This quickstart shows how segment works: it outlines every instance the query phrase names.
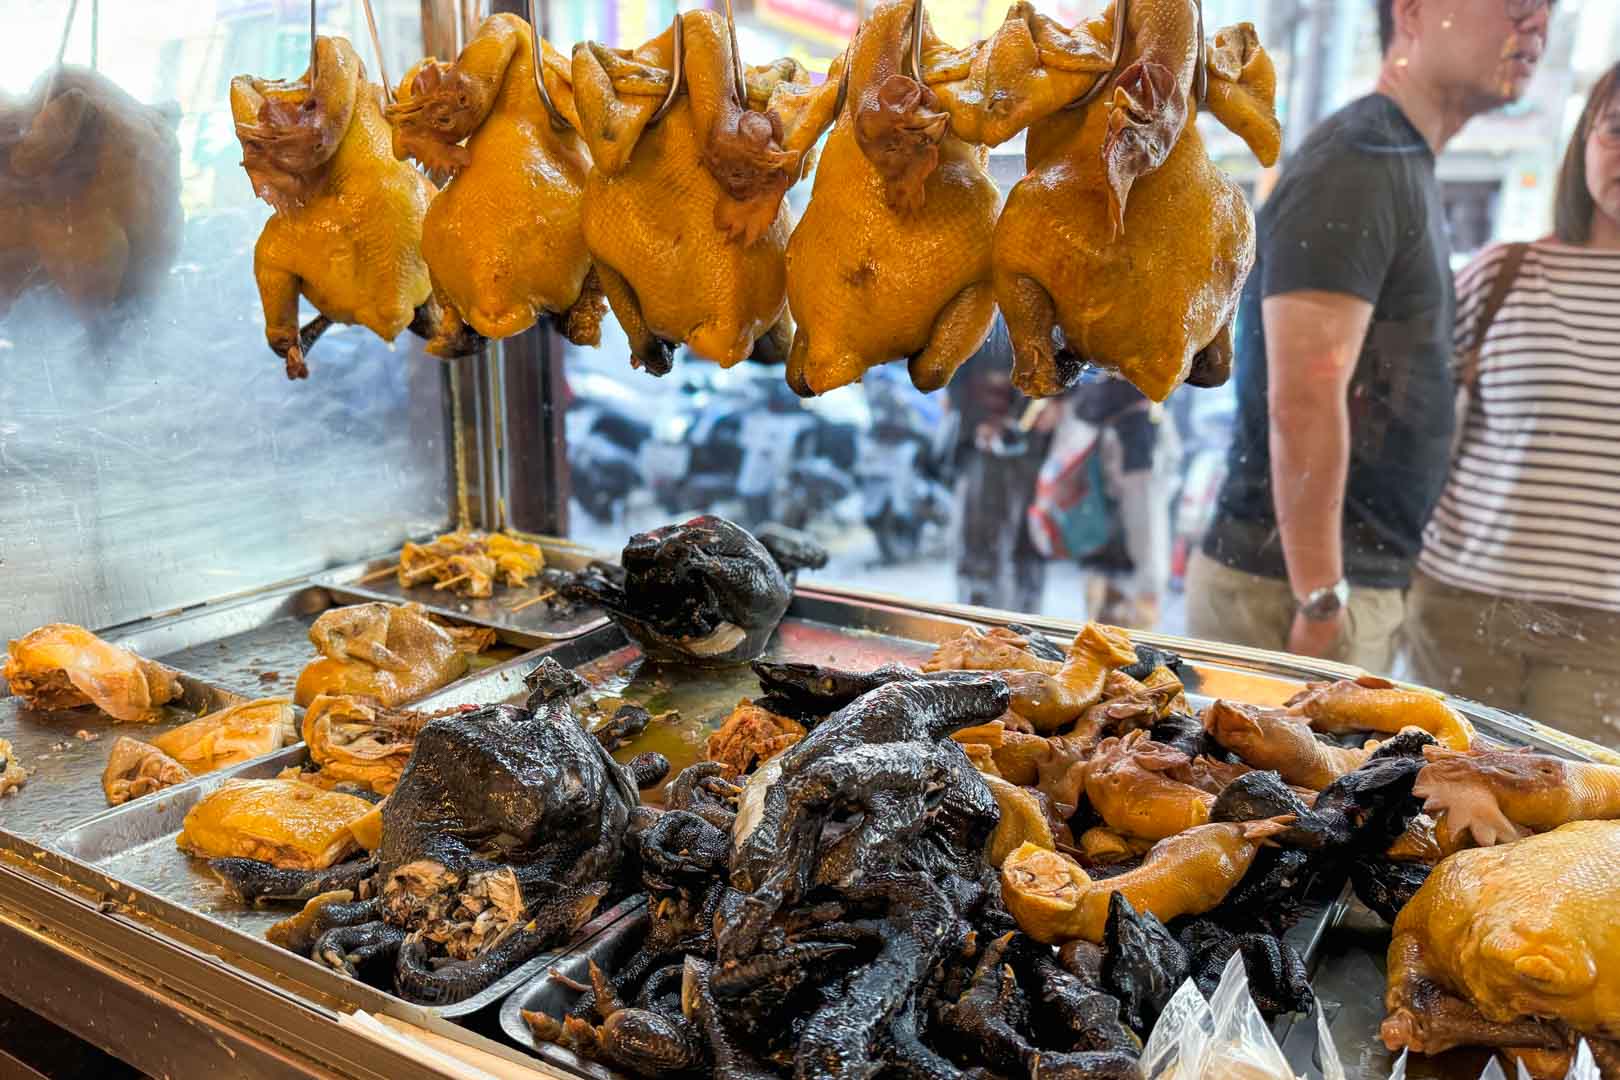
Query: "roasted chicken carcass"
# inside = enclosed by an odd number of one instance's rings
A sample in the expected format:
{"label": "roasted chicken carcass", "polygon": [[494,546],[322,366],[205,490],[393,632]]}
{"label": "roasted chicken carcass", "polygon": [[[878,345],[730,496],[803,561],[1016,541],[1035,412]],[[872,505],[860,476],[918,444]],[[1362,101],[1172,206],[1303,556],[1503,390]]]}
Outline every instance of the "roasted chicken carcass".
{"label": "roasted chicken carcass", "polygon": [[[739,87],[721,17],[713,11],[688,11],[666,32],[635,50],[612,50],[591,41],[576,46],[573,59],[574,102],[593,165],[585,187],[583,233],[603,289],[632,347],[632,363],[658,375],[670,370],[672,347],[684,344],[698,355],[728,367],[754,354],[763,359],[784,359],[791,339],[785,280],[785,254],[792,222],[782,196],[803,172],[809,151],[832,118],[839,83],[836,73],[820,86],[810,87],[808,73],[789,59],[746,71]],[[660,118],[653,118],[673,92],[678,95]]]}
{"label": "roasted chicken carcass", "polygon": [[296,740],[292,701],[285,698],[267,698],[236,705],[202,717],[152,739],[152,746],[193,774],[209,772],[269,753]]}
{"label": "roasted chicken carcass", "polygon": [[198,857],[251,859],[284,869],[323,870],[360,849],[349,825],[369,812],[372,805],[360,798],[292,780],[273,779],[255,780],[231,779],[200,800],[186,815],[176,844],[187,853]]}
{"label": "roasted chicken carcass", "polygon": [[736,706],[721,727],[709,735],[706,744],[706,759],[726,764],[737,775],[749,773],[756,767],[802,740],[806,733],[805,726],[790,718],[778,715],[744,697]]}
{"label": "roasted chicken carcass", "polygon": [[93,705],[118,721],[150,723],[158,720],[161,706],[181,696],[182,690],[173,672],[163,666],[105,642],[80,626],[59,623],[48,624],[8,643],[8,659],[0,671],[12,691],[32,707],[45,710],[61,710]]}
{"label": "roasted chicken carcass", "polygon": [[1620,921],[1620,821],[1582,821],[1512,843],[1457,853],[1442,861],[1396,919],[1388,957],[1387,1017],[1381,1031],[1387,1047],[1435,1054],[1460,1045],[1527,1050],[1537,1076],[1564,1076],[1572,1033],[1604,1041],[1620,1039]]}
{"label": "roasted chicken carcass", "polygon": [[1287,701],[1289,712],[1305,719],[1315,731],[1334,733],[1368,731],[1393,735],[1408,727],[1415,727],[1427,732],[1442,745],[1453,750],[1468,750],[1472,744],[1475,731],[1470,721],[1446,702],[1443,695],[1432,691],[1399,686],[1388,680],[1373,675],[1311,684]]}
{"label": "roasted chicken carcass", "polygon": [[102,779],[102,785],[109,805],[116,806],[190,779],[192,774],[185,767],[155,746],[127,736],[120,736],[112,745]]}
{"label": "roasted chicken carcass", "polygon": [[[421,252],[423,218],[437,189],[421,172],[393,158],[380,87],[367,81],[361,61],[346,38],[317,37],[313,65],[300,79],[288,82],[239,75],[231,83],[231,103],[246,170],[255,192],[275,209],[255,247],[254,266],[271,349],[285,361],[288,378],[307,378],[306,353],[331,322],[363,325],[389,342],[407,328],[429,339],[439,338],[442,314],[432,300],[428,269]],[[301,330],[298,324],[300,296],[308,299],[320,314]]]}
{"label": "roasted chicken carcass", "polygon": [[[982,149],[951,133],[951,118],[933,91],[904,72],[914,7],[908,0],[887,0],[877,6],[849,46],[847,100],[823,151],[809,204],[788,248],[788,296],[797,325],[787,371],[788,383],[801,395],[818,394],[858,380],[870,366],[906,358],[913,383],[925,392],[940,388],[989,335],[995,308],[991,284],[991,245],[1000,198]],[[922,37],[928,47],[942,49],[924,18]]]}
{"label": "roasted chicken carcass", "polygon": [[322,656],[304,667],[296,683],[294,701],[307,707],[320,693],[370,696],[385,706],[397,706],[444,686],[468,671],[468,657],[449,631],[433,622],[419,605],[371,603],[333,609],[322,614],[311,627],[308,636]]}
{"label": "roasted chicken carcass", "polygon": [[[1044,21],[1031,33],[1028,13],[1013,9],[1010,32],[992,37],[981,64],[990,85],[976,84],[975,106],[992,114],[1007,96],[1053,108],[1074,90],[1073,107],[1055,110],[1033,122],[1026,136],[1026,176],[1012,189],[996,226],[993,253],[995,295],[1008,324],[1015,353],[1014,384],[1028,396],[1049,397],[1073,385],[1085,363],[1115,371],[1157,402],[1183,381],[1216,386],[1228,376],[1232,354],[1231,323],[1255,254],[1254,219],[1240,190],[1209,159],[1193,120],[1201,106],[1244,139],[1264,165],[1274,162],[1281,144],[1274,112],[1275,70],[1248,23],[1219,31],[1203,56],[1199,7],[1184,0],[1134,0],[1128,7],[1115,71],[1093,87],[1096,55],[1111,52],[1116,40],[1115,7],[1066,35]],[[1030,42],[1049,76],[1047,85],[1031,81]],[[1195,88],[1208,84],[1207,100],[1199,103]]]}
{"label": "roasted chicken carcass", "polygon": [[0,796],[10,796],[20,789],[27,779],[28,771],[17,759],[15,752],[8,740],[0,739]]}
{"label": "roasted chicken carcass", "polygon": [[136,101],[100,73],[76,67],[60,67],[45,75],[30,93],[15,99],[0,93],[0,318],[23,288],[44,279],[61,291],[81,316],[96,324],[116,303],[149,295],[159,287],[179,248],[183,228],[178,142],[172,129],[175,118]]}
{"label": "roasted chicken carcass", "polygon": [[596,345],[606,304],[593,278],[581,226],[581,204],[590,158],[577,134],[569,61],[543,42],[543,76],[557,118],[548,113],[536,85],[534,38],[527,22],[505,12],[486,19],[453,64],[429,58],[407,72],[386,115],[393,128],[395,157],[413,156],[426,167],[455,174],[430,205],[423,225],[422,248],[445,319],[427,349],[437,355],[454,356],[465,350],[466,327],[486,338],[504,338],[525,330],[545,315],[575,344]]}

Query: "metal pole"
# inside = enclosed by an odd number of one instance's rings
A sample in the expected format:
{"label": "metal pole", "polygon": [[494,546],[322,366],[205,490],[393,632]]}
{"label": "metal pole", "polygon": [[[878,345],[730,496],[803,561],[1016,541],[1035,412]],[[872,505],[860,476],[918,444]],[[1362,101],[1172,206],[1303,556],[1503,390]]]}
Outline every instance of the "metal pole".
{"label": "metal pole", "polygon": [[372,0],[363,0],[363,4],[369,31],[377,60],[379,77],[383,87],[385,100],[390,104],[394,103],[393,90],[388,77],[384,55],[372,2]]}

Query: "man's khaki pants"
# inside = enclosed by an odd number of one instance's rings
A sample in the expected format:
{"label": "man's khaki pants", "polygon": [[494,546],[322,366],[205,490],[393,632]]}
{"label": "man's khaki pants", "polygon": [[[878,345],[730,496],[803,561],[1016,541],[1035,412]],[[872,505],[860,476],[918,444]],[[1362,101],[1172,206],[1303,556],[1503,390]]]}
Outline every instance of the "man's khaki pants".
{"label": "man's khaki pants", "polygon": [[[1186,575],[1186,608],[1189,637],[1285,652],[1297,605],[1287,581],[1231,569],[1199,551],[1193,554]],[[1371,673],[1383,675],[1391,670],[1396,636],[1403,622],[1405,607],[1402,589],[1352,588],[1348,607],[1347,630],[1330,659],[1356,665]]]}
{"label": "man's khaki pants", "polygon": [[1573,605],[1525,602],[1456,588],[1417,572],[1413,580],[1405,635],[1416,681],[1522,715],[1602,745],[1620,747],[1620,614]]}

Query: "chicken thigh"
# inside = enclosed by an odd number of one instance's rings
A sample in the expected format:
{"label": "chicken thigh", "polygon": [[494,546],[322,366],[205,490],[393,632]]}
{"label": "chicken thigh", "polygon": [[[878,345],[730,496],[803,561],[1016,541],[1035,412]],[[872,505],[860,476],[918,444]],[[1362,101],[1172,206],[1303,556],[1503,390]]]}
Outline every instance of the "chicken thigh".
{"label": "chicken thigh", "polygon": [[438,355],[454,355],[463,348],[467,328],[486,338],[504,338],[531,327],[541,315],[553,316],[566,336],[577,345],[597,345],[605,302],[593,278],[581,224],[582,192],[591,161],[576,130],[569,62],[545,42],[542,73],[558,117],[549,116],[535,83],[534,38],[527,22],[505,12],[488,17],[453,64],[426,59],[404,75],[395,104],[384,110],[394,132],[395,157],[412,156],[429,168],[455,174],[429,207],[423,225],[422,250],[446,319],[428,349]]}

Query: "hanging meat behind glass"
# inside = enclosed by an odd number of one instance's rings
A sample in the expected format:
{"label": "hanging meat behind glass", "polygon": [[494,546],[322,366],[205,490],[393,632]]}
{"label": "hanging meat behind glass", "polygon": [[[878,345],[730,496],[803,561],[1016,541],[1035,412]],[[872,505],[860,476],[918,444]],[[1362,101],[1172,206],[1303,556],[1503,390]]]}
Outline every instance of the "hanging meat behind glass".
{"label": "hanging meat behind glass", "polygon": [[[910,0],[890,0],[877,6],[849,47],[847,102],[825,146],[809,204],[788,248],[788,294],[797,326],[787,372],[788,383],[801,395],[819,394],[858,380],[870,366],[906,358],[913,383],[921,390],[937,390],[986,339],[994,315],[990,259],[999,195],[986,167],[985,152],[950,133],[950,118],[933,92],[904,73],[912,26]],[[924,46],[944,50],[924,21]]]}
{"label": "hanging meat behind glass", "polygon": [[[1014,383],[1030,396],[1051,396],[1071,387],[1086,363],[1116,371],[1153,400],[1163,400],[1180,382],[1218,386],[1228,375],[1232,353],[1231,322],[1254,255],[1254,219],[1240,190],[1210,161],[1195,125],[1200,28],[1197,7],[1186,0],[1136,0],[1130,6],[1118,71],[1088,104],[1040,118],[1027,131],[1026,176],[1012,189],[997,225],[993,254],[996,298],[1006,318],[1015,350]],[[1208,108],[1269,166],[1279,153],[1280,133],[1272,109],[1276,75],[1250,24],[1240,24],[1217,33],[1207,55]],[[1054,46],[1038,55],[1091,56],[1098,42],[1113,40],[1113,8],[1069,34],[1067,52]],[[1008,34],[989,47],[1013,49],[1019,38]],[[1034,88],[1050,104],[1051,86]],[[1016,8],[1009,19],[1026,22]]]}
{"label": "hanging meat behind glass", "polygon": [[[837,76],[814,88],[804,70],[789,59],[744,73],[747,108],[741,105],[722,18],[712,11],[692,11],[679,16],[684,42],[678,62],[674,27],[635,50],[612,50],[591,41],[575,47],[573,62],[574,105],[594,163],[585,189],[584,232],[601,285],[632,346],[632,363],[655,374],[667,373],[679,344],[728,368],[746,358],[782,359],[790,343],[784,257],[792,222],[782,196],[804,170],[808,152],[831,119],[837,92]],[[682,91],[666,114],[652,122],[674,85]]]}
{"label": "hanging meat behind glass", "polygon": [[25,286],[42,278],[59,288],[82,317],[95,324],[118,302],[147,296],[159,287],[178,251],[184,222],[180,204],[179,149],[171,117],[130,97],[104,76],[78,67],[62,67],[44,75],[34,89],[19,99],[0,93],[0,318]]}
{"label": "hanging meat behind glass", "polygon": [[[285,360],[288,378],[307,378],[306,353],[330,323],[361,324],[390,342],[407,327],[423,337],[437,337],[442,315],[432,301],[428,269],[421,252],[423,219],[436,188],[423,174],[392,158],[380,87],[367,81],[362,63],[346,38],[318,37],[313,68],[295,81],[267,80],[245,75],[232,79],[231,101],[245,169],[256,193],[275,209],[256,243],[254,266],[271,349]],[[308,299],[321,314],[300,330],[298,309],[300,296]]]}
{"label": "hanging meat behind glass", "polygon": [[490,16],[452,64],[425,59],[401,79],[396,103],[384,110],[392,128],[395,157],[412,156],[428,168],[455,174],[429,207],[423,226],[422,247],[445,318],[428,347],[436,355],[453,356],[466,349],[468,330],[486,338],[504,338],[530,328],[542,314],[554,317],[563,333],[577,345],[597,345],[605,303],[593,278],[581,224],[582,191],[591,160],[577,134],[569,61],[545,43],[543,74],[551,101],[571,128],[559,128],[545,109],[535,82],[533,39],[528,23],[511,13]]}

